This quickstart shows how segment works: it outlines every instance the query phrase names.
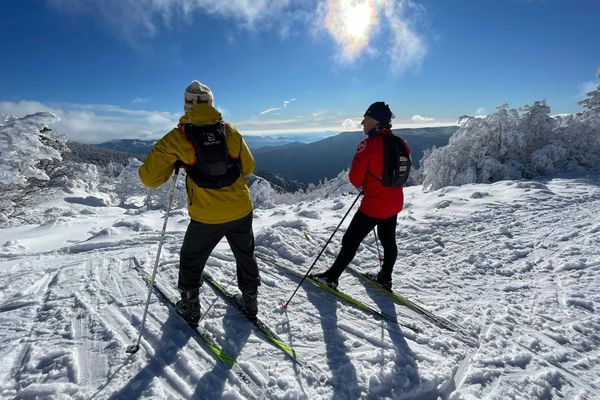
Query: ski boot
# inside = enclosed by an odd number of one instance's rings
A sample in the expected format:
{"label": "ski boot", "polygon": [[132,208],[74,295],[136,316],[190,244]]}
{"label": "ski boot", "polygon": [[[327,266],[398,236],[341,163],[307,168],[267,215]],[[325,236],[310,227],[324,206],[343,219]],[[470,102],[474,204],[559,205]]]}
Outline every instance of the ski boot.
{"label": "ski boot", "polygon": [[241,311],[246,314],[249,319],[254,320],[257,318],[257,313],[258,309],[257,304],[257,293],[250,293],[238,294],[234,295],[234,300]]}
{"label": "ski boot", "polygon": [[177,313],[181,315],[188,323],[190,326],[197,327],[201,316],[200,309],[199,296],[199,292],[197,288],[196,290],[188,291],[181,292],[181,299],[176,304],[176,309]]}
{"label": "ski boot", "polygon": [[311,278],[321,283],[322,283],[335,290],[337,290],[338,285],[338,281],[337,279],[333,280],[328,277],[327,272],[321,272],[323,273],[319,273],[310,275]]}
{"label": "ski boot", "polygon": [[368,279],[375,281],[380,285],[386,290],[391,292],[392,290],[392,283],[391,279],[386,279],[383,277],[381,272],[376,273],[372,272],[368,272],[363,275]]}

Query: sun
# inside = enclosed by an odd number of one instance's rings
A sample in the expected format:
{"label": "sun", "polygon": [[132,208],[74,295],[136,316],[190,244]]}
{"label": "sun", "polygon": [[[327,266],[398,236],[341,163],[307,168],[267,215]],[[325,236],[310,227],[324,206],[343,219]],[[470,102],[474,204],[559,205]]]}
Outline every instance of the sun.
{"label": "sun", "polygon": [[355,4],[346,6],[342,13],[343,28],[348,36],[359,40],[367,37],[369,30],[372,10],[370,5],[367,1]]}
{"label": "sun", "polygon": [[376,18],[375,4],[373,0],[329,0],[328,5],[326,22],[327,28],[332,36],[341,46],[343,57],[348,60],[354,59],[369,44],[369,37]]}

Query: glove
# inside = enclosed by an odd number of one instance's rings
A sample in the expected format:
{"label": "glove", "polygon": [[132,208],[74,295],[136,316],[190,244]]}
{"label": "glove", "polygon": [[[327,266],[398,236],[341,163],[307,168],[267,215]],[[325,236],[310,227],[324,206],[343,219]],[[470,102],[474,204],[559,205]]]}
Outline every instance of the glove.
{"label": "glove", "polygon": [[175,174],[178,174],[181,167],[185,167],[185,165],[183,161],[179,160],[177,160],[174,165],[175,170]]}

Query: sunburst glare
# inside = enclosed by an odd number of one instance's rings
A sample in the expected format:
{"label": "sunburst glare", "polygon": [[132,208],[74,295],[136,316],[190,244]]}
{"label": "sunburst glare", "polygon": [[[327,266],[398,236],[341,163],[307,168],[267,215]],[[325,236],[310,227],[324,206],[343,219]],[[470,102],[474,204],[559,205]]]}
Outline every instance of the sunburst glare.
{"label": "sunburst glare", "polygon": [[369,36],[376,19],[376,12],[373,0],[331,0],[328,2],[327,17],[327,28],[336,41],[342,46],[342,53],[345,59],[352,60],[369,44]]}

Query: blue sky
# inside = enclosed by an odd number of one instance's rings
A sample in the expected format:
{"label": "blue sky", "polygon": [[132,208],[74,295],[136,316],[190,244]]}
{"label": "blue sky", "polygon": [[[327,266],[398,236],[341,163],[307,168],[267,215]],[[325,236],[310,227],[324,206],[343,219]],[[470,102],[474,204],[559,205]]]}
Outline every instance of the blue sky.
{"label": "blue sky", "polygon": [[597,85],[596,71],[600,64],[600,0],[424,0],[416,1],[366,0],[237,0],[219,1],[197,0],[21,0],[4,2],[0,19],[0,113],[22,115],[40,110],[53,111],[62,118],[59,129],[76,140],[95,143],[116,138],[158,138],[172,127],[183,111],[183,90],[193,78],[210,86],[223,116],[246,134],[275,134],[356,129],[363,113],[370,103],[381,100],[388,102],[395,114],[394,126],[426,126],[454,123],[461,114],[478,115],[488,113],[505,102],[516,108],[545,98],[554,113],[573,113],[582,109],[576,102]]}

